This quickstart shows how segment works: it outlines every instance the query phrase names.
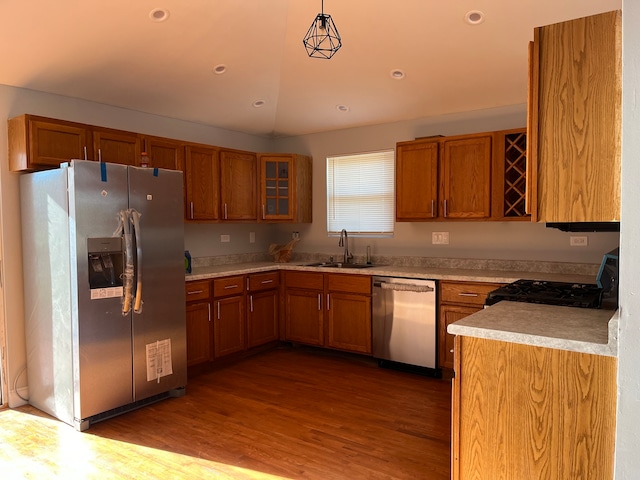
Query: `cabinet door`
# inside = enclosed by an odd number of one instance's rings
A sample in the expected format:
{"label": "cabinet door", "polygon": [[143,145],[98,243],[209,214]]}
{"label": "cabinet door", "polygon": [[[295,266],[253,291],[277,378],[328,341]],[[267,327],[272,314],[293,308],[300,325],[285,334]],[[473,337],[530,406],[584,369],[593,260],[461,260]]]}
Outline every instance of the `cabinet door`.
{"label": "cabinet door", "polygon": [[296,342],[320,346],[324,345],[324,332],[322,298],[322,291],[302,290],[289,288],[286,292],[285,303],[286,312],[285,317],[286,340]]}
{"label": "cabinet door", "polygon": [[327,346],[334,348],[356,352],[370,354],[372,350],[371,329],[371,297],[367,296],[344,293],[329,293],[327,297],[327,313],[328,331]]}
{"label": "cabinet door", "polygon": [[91,135],[89,128],[83,125],[28,115],[22,115],[8,120],[8,143],[9,165],[10,171],[17,171],[34,170],[58,167],[60,163],[67,162],[72,159],[85,159],[89,153],[86,149],[91,147],[90,143]]}
{"label": "cabinet door", "polygon": [[414,221],[434,218],[438,216],[438,142],[406,142],[397,144],[396,161],[396,221]]}
{"label": "cabinet door", "polygon": [[536,222],[579,222],[620,221],[621,119],[621,11],[614,11],[534,29],[534,44],[530,50],[529,127],[531,148],[528,156],[534,170],[529,186],[538,199],[531,198],[531,203],[538,204],[529,208]]}
{"label": "cabinet door", "polygon": [[174,170],[184,170],[184,147],[181,142],[174,140],[157,137],[145,136],[144,141],[145,150],[148,155],[150,167],[155,168],[160,168]]}
{"label": "cabinet door", "polygon": [[186,307],[187,356],[187,365],[190,366],[206,362],[213,359],[211,344],[211,327],[210,306],[209,302],[203,302],[199,303],[188,303]]}
{"label": "cabinet door", "polygon": [[445,368],[454,369],[454,342],[455,336],[447,333],[447,329],[448,325],[462,319],[467,316],[482,310],[483,307],[446,305],[441,305],[440,310],[438,331],[438,363],[440,368]]}
{"label": "cabinet door", "polygon": [[462,336],[457,343],[459,347],[456,369],[452,440],[454,477],[462,480],[504,478],[523,479],[573,479],[577,478],[612,479],[614,472],[617,358]]}
{"label": "cabinet door", "polygon": [[214,355],[216,359],[226,355],[244,350],[245,346],[244,296],[234,296],[215,300],[216,317],[214,323],[214,340],[215,346]]}
{"label": "cabinet door", "polygon": [[270,221],[285,220],[293,220],[294,216],[294,189],[295,183],[293,182],[294,168],[292,160],[292,156],[272,156],[260,155],[260,175],[261,219]]}
{"label": "cabinet door", "polygon": [[255,293],[249,293],[247,300],[247,346],[250,348],[273,341],[278,340],[278,307],[279,299],[278,290],[274,289]]}
{"label": "cabinet door", "polygon": [[92,130],[94,146],[94,159],[105,162],[136,166],[138,167],[142,150],[141,145],[141,137],[135,133],[105,129],[94,128]]}
{"label": "cabinet door", "polygon": [[220,150],[220,195],[222,214],[222,220],[257,220],[257,157],[255,153]]}
{"label": "cabinet door", "polygon": [[219,219],[219,186],[218,153],[217,149],[202,146],[188,145],[185,149],[185,174],[186,220],[202,221]]}
{"label": "cabinet door", "polygon": [[443,141],[442,168],[442,216],[446,218],[489,218],[491,213],[491,135],[464,139]]}

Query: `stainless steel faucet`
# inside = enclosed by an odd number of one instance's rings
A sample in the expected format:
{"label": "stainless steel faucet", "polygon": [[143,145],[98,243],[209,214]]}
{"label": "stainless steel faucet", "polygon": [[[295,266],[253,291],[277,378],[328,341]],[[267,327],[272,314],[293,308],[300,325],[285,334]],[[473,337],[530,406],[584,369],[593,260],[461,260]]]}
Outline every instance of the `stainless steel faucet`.
{"label": "stainless steel faucet", "polygon": [[338,246],[340,247],[344,247],[344,256],[343,263],[350,263],[350,261],[353,257],[353,256],[350,251],[349,253],[348,244],[348,235],[346,229],[342,229],[341,234],[340,232],[340,237]]}

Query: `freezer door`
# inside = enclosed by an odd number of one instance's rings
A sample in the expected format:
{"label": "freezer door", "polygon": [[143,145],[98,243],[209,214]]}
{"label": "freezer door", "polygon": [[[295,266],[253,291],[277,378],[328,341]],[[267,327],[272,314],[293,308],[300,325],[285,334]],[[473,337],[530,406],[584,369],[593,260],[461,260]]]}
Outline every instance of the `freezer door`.
{"label": "freezer door", "polygon": [[183,185],[182,172],[160,169],[129,167],[130,207],[140,213],[139,237],[136,246],[136,270],[141,276],[135,280],[142,280],[142,298],[141,313],[133,313],[134,396],[136,401],[186,385],[186,344],[184,242]]}
{"label": "freezer door", "polygon": [[[93,249],[98,249],[95,239],[111,237],[118,226],[118,212],[127,208],[127,166],[87,161],[74,161],[68,170],[69,180],[69,211],[72,242],[71,257],[77,267],[71,269],[72,305],[78,305],[72,311],[73,350],[75,387],[74,391],[75,419],[80,420],[131,403],[133,399],[131,343],[131,318],[121,314],[121,298],[116,290],[90,288],[91,263],[88,244]],[[107,257],[103,257],[102,262],[108,262]]]}

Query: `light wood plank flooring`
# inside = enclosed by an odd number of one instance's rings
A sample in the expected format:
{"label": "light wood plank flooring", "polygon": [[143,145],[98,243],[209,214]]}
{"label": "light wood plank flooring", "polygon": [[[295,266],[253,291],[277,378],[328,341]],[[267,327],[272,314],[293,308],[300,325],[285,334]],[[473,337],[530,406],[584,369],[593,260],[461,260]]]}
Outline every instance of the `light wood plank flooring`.
{"label": "light wood plank flooring", "polygon": [[190,379],[185,397],[167,400],[94,425],[83,434],[29,406],[0,411],[0,479],[24,478],[143,479],[216,478],[251,479],[260,478],[313,479],[450,479],[450,382],[379,368],[373,360],[314,349],[282,347]]}

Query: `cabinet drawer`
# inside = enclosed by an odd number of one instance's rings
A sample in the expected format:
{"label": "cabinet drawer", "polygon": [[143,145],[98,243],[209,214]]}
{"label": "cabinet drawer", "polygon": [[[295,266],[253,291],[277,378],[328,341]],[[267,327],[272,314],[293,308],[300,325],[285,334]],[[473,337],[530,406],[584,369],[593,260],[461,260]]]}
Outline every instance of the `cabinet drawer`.
{"label": "cabinet drawer", "polygon": [[186,301],[189,302],[195,301],[208,300],[210,296],[210,280],[201,280],[199,281],[190,281],[186,283]]}
{"label": "cabinet drawer", "polygon": [[469,305],[483,305],[485,301],[487,294],[491,291],[503,286],[503,284],[480,283],[466,282],[440,282],[440,303],[455,303]]}
{"label": "cabinet drawer", "polygon": [[334,274],[326,274],[327,280],[328,290],[332,292],[337,291],[370,295],[371,293],[371,277],[362,275]]}
{"label": "cabinet drawer", "polygon": [[291,271],[285,271],[285,283],[286,287],[292,287],[304,289],[323,290],[323,274],[321,273]]}
{"label": "cabinet drawer", "polygon": [[279,271],[274,272],[270,272],[257,274],[253,274],[249,275],[247,282],[248,290],[253,292],[258,291],[271,289],[279,287]]}
{"label": "cabinet drawer", "polygon": [[244,290],[244,276],[240,275],[241,276],[235,276],[216,279],[213,282],[213,289],[214,297],[222,297],[232,295],[242,294]]}

